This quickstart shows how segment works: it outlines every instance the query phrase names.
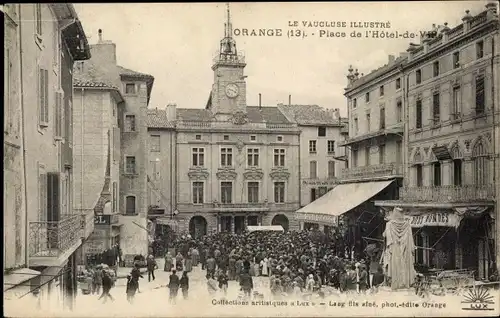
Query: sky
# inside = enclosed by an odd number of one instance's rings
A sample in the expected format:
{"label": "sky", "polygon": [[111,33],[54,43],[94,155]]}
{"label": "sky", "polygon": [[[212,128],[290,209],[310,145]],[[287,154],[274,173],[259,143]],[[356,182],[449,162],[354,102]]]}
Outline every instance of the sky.
{"label": "sky", "polygon": [[[399,56],[399,52],[405,52],[410,42],[419,43],[420,39],[390,39],[350,38],[351,31],[376,30],[403,33],[407,31],[417,34],[432,29],[432,24],[443,25],[446,21],[451,29],[460,23],[467,9],[474,15],[484,10],[485,1],[443,1],[403,2],[276,3],[230,3],[231,18],[238,50],[244,52],[247,65],[245,69],[247,85],[247,105],[258,105],[258,94],[262,93],[262,106],[274,106],[280,103],[287,103],[290,94],[293,104],[315,104],[328,108],[339,108],[342,114],[346,116],[346,103],[343,92],[347,82],[346,76],[350,65],[366,74],[388,62],[388,54]],[[74,4],[90,43],[97,43],[99,29],[103,29],[103,39],[116,43],[118,64],[127,68],[153,75],[155,79],[149,107],[163,109],[170,103],[176,103],[178,108],[204,108],[213,82],[212,59],[219,48],[219,41],[223,38],[226,15],[226,3],[143,3],[95,4]],[[282,36],[245,36],[236,34],[243,29],[281,29]],[[351,22],[390,22],[390,29],[368,29],[351,27]],[[331,23],[345,22],[347,27],[302,27],[303,21],[311,22],[320,21]],[[319,37],[321,30],[346,33],[346,37]],[[304,30],[308,36],[303,38],[288,38],[287,33],[292,30]],[[299,27],[291,27],[294,21],[298,21]]]}

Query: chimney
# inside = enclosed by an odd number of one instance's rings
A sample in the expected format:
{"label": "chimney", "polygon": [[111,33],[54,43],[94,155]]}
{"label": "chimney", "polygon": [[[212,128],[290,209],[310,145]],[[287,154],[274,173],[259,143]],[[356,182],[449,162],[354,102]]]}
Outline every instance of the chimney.
{"label": "chimney", "polygon": [[92,45],[90,46],[91,50],[92,58],[93,63],[95,63],[99,66],[105,66],[110,64],[114,66],[117,64],[116,59],[116,44],[111,41],[107,40],[103,40],[103,30],[99,28],[98,33],[99,38],[97,44]]}
{"label": "chimney", "polygon": [[291,98],[292,98],[290,93],[289,98],[289,102],[288,103],[290,107],[291,104]]}
{"label": "chimney", "polygon": [[167,120],[170,121],[175,121],[176,119],[176,105],[175,103],[171,103],[167,105],[166,110]]}
{"label": "chimney", "polygon": [[393,55],[389,55],[388,58],[388,63],[391,64],[395,61],[395,56]]}
{"label": "chimney", "polygon": [[260,109],[262,107],[261,100],[261,93],[259,93],[258,96],[258,103]]}

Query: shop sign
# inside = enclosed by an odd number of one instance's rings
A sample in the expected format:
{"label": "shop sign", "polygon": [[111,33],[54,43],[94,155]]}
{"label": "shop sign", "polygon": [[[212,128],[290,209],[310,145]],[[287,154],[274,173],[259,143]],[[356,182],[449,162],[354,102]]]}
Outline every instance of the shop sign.
{"label": "shop sign", "polygon": [[411,216],[410,223],[411,227],[420,228],[420,227],[431,226],[454,227],[458,227],[462,218],[459,215],[450,213],[429,213],[427,214]]}
{"label": "shop sign", "polygon": [[97,225],[110,225],[111,223],[111,215],[95,215],[94,220],[94,224]]}
{"label": "shop sign", "polygon": [[100,229],[94,229],[92,236],[93,237],[100,238],[104,238],[108,236],[108,230]]}
{"label": "shop sign", "polygon": [[323,214],[307,213],[297,213],[297,219],[304,222],[320,223],[337,224],[337,217],[332,215]]}
{"label": "shop sign", "polygon": [[303,183],[304,185],[319,186],[333,186],[337,184],[338,182],[335,180],[304,180]]}

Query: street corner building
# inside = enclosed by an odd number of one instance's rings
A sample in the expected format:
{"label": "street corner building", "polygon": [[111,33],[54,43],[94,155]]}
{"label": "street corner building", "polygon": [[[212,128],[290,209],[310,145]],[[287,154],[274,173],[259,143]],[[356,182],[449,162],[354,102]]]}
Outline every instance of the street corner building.
{"label": "street corner building", "polygon": [[90,59],[90,54],[87,39],[72,4],[6,4],[4,8],[5,25],[4,116],[4,296],[6,308],[16,299],[33,300],[33,306],[44,301],[54,300],[71,308],[76,291],[76,256],[81,249],[82,242],[88,235],[87,227],[93,228],[93,218],[74,209],[72,191],[74,179],[73,157],[74,149],[72,114],[73,92],[73,67],[75,62]]}
{"label": "street corner building", "polygon": [[249,226],[281,225],[285,230],[298,229],[298,223],[293,213],[300,207],[300,130],[296,122],[287,118],[278,107],[263,106],[259,95],[259,105],[251,106],[247,105],[246,77],[244,71],[246,64],[244,54],[237,50],[235,41],[232,37],[232,30],[228,12],[225,34],[213,59],[214,81],[204,108],[179,108],[174,104],[168,104],[165,109],[148,109],[149,155],[148,183],[149,187],[149,216],[160,232],[188,233],[194,237],[216,232],[226,232],[241,233]]}
{"label": "street corner building", "polygon": [[147,226],[147,131],[146,126],[148,105],[154,80],[153,76],[134,71],[118,65],[116,57],[116,45],[108,40],[103,40],[103,30],[98,29],[99,38],[96,44],[90,45],[91,59],[77,64],[75,68],[74,95],[74,171],[74,208],[85,213],[94,214],[94,230],[85,245],[80,264],[92,263],[93,257],[119,247],[127,266],[131,265],[134,255],[147,255],[149,242]]}

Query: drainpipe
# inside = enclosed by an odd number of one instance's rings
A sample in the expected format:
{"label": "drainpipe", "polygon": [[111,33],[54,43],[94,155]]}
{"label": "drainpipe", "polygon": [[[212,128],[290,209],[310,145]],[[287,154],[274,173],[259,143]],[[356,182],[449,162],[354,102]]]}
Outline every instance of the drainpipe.
{"label": "drainpipe", "polygon": [[[494,169],[493,178],[493,192],[496,197],[498,187],[496,183],[497,182],[496,177],[498,171],[496,171],[497,161],[497,148],[496,133],[497,127],[496,118],[495,95],[495,69],[494,64],[495,54],[495,42],[493,36],[491,42],[492,55],[490,63],[491,63],[491,74],[492,82],[491,89],[492,103],[493,125],[492,143],[493,151],[493,165]],[[500,247],[498,235],[500,232],[500,223],[499,216],[495,214],[495,225],[496,225],[493,238],[495,238],[494,246],[496,246],[495,252],[496,256],[495,258],[496,268],[498,271],[500,265],[498,261],[500,256]],[[499,199],[497,196],[496,201],[496,210],[499,210]],[[498,71],[497,74],[498,77]]]}
{"label": "drainpipe", "polygon": [[[26,142],[25,125],[24,121],[25,117],[24,112],[24,96],[23,73],[23,64],[22,27],[22,23],[19,23],[19,33],[20,75],[20,93],[21,115],[21,121],[20,119],[22,138],[22,145],[23,167],[24,190],[25,220],[25,260],[24,262],[27,269],[29,266],[29,224],[28,220],[27,183],[27,174],[26,151]],[[22,21],[22,11],[21,4],[18,4],[19,21]]]}
{"label": "drainpipe", "polygon": [[173,180],[173,175],[172,177],[173,169],[173,132],[171,132],[170,135],[170,218],[173,219],[173,187],[174,189]]}
{"label": "drainpipe", "polygon": [[81,113],[82,111],[81,119],[82,117],[81,124],[81,134],[80,139],[81,137],[81,164],[80,171],[81,175],[80,186],[80,209],[83,210],[83,196],[84,190],[83,192],[84,169],[83,165],[84,155],[84,124],[85,122],[84,117],[85,113],[84,100],[84,92],[85,88],[81,87]]}

